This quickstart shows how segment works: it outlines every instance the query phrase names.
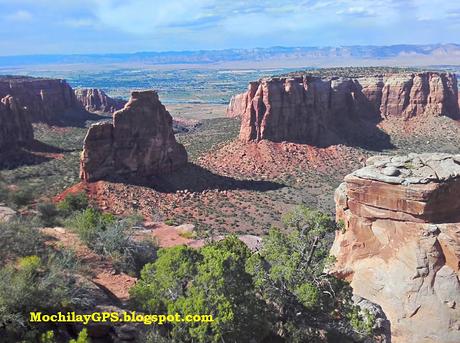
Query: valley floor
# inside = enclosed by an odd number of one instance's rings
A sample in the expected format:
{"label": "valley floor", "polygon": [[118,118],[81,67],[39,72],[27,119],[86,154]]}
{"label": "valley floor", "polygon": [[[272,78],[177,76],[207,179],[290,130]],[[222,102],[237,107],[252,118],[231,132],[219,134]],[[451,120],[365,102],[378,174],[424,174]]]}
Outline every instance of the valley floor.
{"label": "valley floor", "polygon": [[[88,188],[78,182],[79,155],[87,127],[50,127],[42,124],[35,127],[35,136],[42,145],[34,153],[38,163],[1,171],[2,178],[11,187],[32,189],[37,201],[54,197],[74,185],[74,191],[86,189],[102,209],[118,214],[139,213],[145,216],[148,220],[165,221],[175,225],[189,223],[194,224],[199,235],[205,237],[213,234],[226,232],[264,234],[271,226],[280,226],[281,215],[297,204],[303,203],[328,213],[334,214],[333,192],[345,175],[362,165],[367,157],[376,154],[398,154],[412,152],[443,152],[458,153],[460,144],[460,123],[445,117],[433,117],[415,121],[386,120],[379,127],[390,134],[394,148],[383,151],[371,151],[361,148],[340,145],[320,149],[308,145],[266,142],[243,144],[237,140],[239,123],[237,119],[223,118],[221,114],[219,118],[203,119],[188,132],[178,134],[177,138],[186,148],[189,154],[190,163],[186,168],[173,174],[137,183],[109,182],[100,182]],[[200,118],[203,109],[202,105],[187,105],[186,118]],[[209,113],[221,113],[223,109],[219,106],[202,115],[206,118]]]}

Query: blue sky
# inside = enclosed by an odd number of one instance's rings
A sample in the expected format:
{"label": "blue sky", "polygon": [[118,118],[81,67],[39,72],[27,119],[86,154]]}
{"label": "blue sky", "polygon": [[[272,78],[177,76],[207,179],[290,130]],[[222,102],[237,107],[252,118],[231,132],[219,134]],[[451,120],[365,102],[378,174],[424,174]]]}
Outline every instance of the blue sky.
{"label": "blue sky", "polygon": [[161,0],[0,0],[0,55],[28,54],[77,53],[95,53],[239,48],[279,46],[321,46],[450,43],[460,43],[460,1],[456,0],[280,0]]}

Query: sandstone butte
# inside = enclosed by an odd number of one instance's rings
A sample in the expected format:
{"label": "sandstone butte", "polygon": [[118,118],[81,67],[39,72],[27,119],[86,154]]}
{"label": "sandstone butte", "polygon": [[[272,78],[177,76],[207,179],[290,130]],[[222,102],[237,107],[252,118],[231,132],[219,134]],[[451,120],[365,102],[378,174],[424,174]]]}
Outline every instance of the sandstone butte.
{"label": "sandstone butte", "polygon": [[336,262],[330,271],[337,276],[350,281],[354,294],[381,306],[391,324],[391,338],[393,343],[413,342],[422,343],[456,343],[460,342],[460,183],[460,155],[438,154],[410,154],[406,156],[379,156],[370,158],[365,167],[347,175],[335,194],[337,220],[343,224],[343,230],[337,231],[331,254],[336,257]]}
{"label": "sandstone butte", "polygon": [[32,142],[34,138],[32,125],[27,116],[26,111],[22,106],[20,106],[16,99],[11,96],[7,96],[0,100],[0,154],[7,151]]}
{"label": "sandstone butte", "polygon": [[170,172],[184,166],[187,162],[187,154],[185,148],[175,140],[172,125],[172,117],[159,100],[158,94],[154,91],[135,91],[123,109],[114,113],[112,122],[93,124],[88,131],[84,141],[84,145],[80,163],[80,175],[83,180],[88,181],[111,178],[119,176],[124,177],[147,177]]}
{"label": "sandstone butte", "polygon": [[257,82],[251,82],[246,92],[232,97],[226,113],[232,117],[241,117],[241,126],[239,138],[243,141],[258,141],[265,139],[277,142],[286,141],[322,145],[342,143],[347,131],[358,131],[357,123],[362,121],[376,124],[383,119],[395,117],[406,119],[426,115],[444,115],[456,119],[460,119],[457,79],[454,73],[423,72],[409,74],[401,73],[351,78],[337,77],[323,78],[306,74],[302,76],[263,78]]}
{"label": "sandstone butte", "polygon": [[21,106],[23,106],[30,122],[53,122],[60,116],[67,111],[73,109],[81,109],[81,105],[76,98],[73,90],[65,80],[27,77],[23,76],[0,76],[0,99],[8,95],[13,96]]}
{"label": "sandstone butte", "polygon": [[101,113],[108,113],[112,114],[116,111],[122,109],[126,103],[126,101],[119,99],[109,97],[104,91],[100,89],[86,88],[81,88],[79,89],[75,89],[75,93],[77,101],[82,105],[84,109],[90,112]]}

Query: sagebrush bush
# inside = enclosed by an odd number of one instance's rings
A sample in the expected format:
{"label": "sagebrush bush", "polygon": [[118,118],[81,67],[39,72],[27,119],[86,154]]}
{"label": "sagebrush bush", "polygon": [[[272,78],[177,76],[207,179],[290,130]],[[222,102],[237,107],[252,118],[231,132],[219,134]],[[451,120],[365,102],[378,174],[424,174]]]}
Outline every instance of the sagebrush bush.
{"label": "sagebrush bush", "polygon": [[83,242],[91,248],[93,248],[97,237],[100,232],[105,231],[108,226],[116,222],[116,218],[111,214],[103,213],[93,208],[88,208],[81,212],[77,212],[66,221],[66,225],[75,231]]}
{"label": "sagebrush bush", "polygon": [[47,226],[51,226],[57,224],[57,218],[59,214],[59,212],[55,204],[51,202],[45,202],[37,205],[37,211],[38,209],[40,219],[43,225]]}
{"label": "sagebrush bush", "polygon": [[2,183],[0,179],[0,202],[7,202],[8,200],[9,195],[9,191],[5,184]]}
{"label": "sagebrush bush", "polygon": [[111,258],[116,269],[131,274],[138,275],[141,269],[144,264],[152,261],[156,255],[156,246],[153,241],[146,241],[138,242],[132,239],[133,228],[138,222],[140,218],[136,215],[120,219],[111,214],[102,212],[92,208],[87,208],[86,210],[76,213],[66,221],[67,226],[74,230],[82,241],[92,250],[101,255]]}
{"label": "sagebrush bush", "polygon": [[116,269],[132,275],[139,275],[140,271],[145,264],[153,261],[156,258],[157,244],[152,240],[135,241],[132,236],[133,232],[132,226],[136,223],[137,217],[129,217],[114,222],[110,224],[102,230],[98,232],[95,240],[91,245],[92,249],[97,253],[111,258]]}
{"label": "sagebrush bush", "polygon": [[34,228],[32,222],[24,218],[18,218],[13,221],[6,223],[0,223],[0,266],[2,266],[13,259],[20,257],[32,255],[42,256],[46,251],[46,246],[44,242],[44,238],[36,228]]}
{"label": "sagebrush bush", "polygon": [[20,208],[25,206],[29,204],[33,201],[34,197],[34,189],[30,187],[26,187],[8,193],[8,202],[13,206],[17,208]]}
{"label": "sagebrush bush", "polygon": [[87,290],[78,285],[72,269],[69,269],[69,263],[68,256],[62,256],[62,253],[54,253],[42,258],[36,255],[23,257],[0,268],[0,328],[4,328],[6,335],[6,341],[19,341],[23,339],[30,340],[46,328],[46,324],[36,324],[30,325],[28,321],[31,311],[40,311],[44,313],[53,313],[59,311],[65,311],[66,309],[87,307],[92,304]]}
{"label": "sagebrush bush", "polygon": [[84,192],[79,193],[67,195],[64,199],[57,204],[57,207],[61,214],[65,216],[71,215],[73,212],[80,211],[87,209],[89,205],[89,200],[87,196]]}

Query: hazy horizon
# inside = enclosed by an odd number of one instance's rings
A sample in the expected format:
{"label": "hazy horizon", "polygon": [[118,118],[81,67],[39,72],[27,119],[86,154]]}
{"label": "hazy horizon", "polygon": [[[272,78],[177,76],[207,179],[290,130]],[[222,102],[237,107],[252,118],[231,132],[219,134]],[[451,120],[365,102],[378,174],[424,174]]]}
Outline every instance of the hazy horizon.
{"label": "hazy horizon", "polygon": [[277,49],[330,49],[353,48],[357,47],[362,48],[377,48],[408,47],[433,46],[458,46],[460,49],[460,43],[449,42],[445,43],[435,42],[434,43],[416,44],[409,44],[403,43],[383,45],[374,44],[364,45],[360,44],[352,45],[338,45],[334,46],[330,45],[319,46],[298,46],[276,45],[263,47],[261,46],[248,47],[246,48],[230,47],[219,49],[207,48],[209,49],[182,49],[160,50],[142,50],[128,51],[98,52],[72,53],[36,53],[14,54],[2,54],[0,51],[0,57],[25,57],[32,56],[30,57],[39,56],[105,56],[128,55],[151,54],[161,54],[184,53],[200,53],[232,51],[251,51]]}

